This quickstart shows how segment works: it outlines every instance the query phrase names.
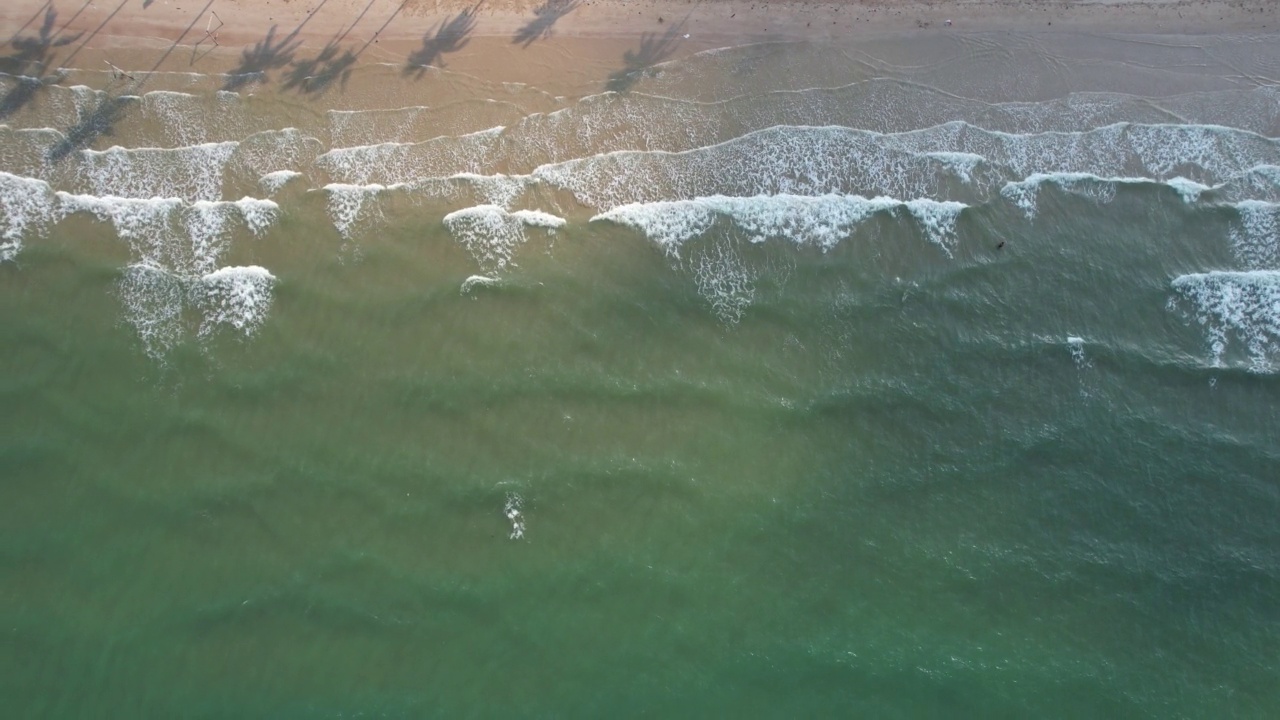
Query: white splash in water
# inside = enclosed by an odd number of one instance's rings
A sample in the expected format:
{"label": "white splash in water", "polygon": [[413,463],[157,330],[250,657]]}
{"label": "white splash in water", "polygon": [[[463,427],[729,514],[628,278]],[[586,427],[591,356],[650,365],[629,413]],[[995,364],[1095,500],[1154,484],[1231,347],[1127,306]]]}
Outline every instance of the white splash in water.
{"label": "white splash in water", "polygon": [[193,283],[190,294],[194,304],[204,312],[198,332],[199,337],[206,338],[220,328],[232,329],[247,339],[261,328],[271,307],[276,279],[269,271],[259,266],[224,267],[201,277],[197,283]]}
{"label": "white splash in water", "polygon": [[1275,368],[1274,358],[1280,351],[1280,271],[1248,271],[1244,272],[1217,272],[1183,275],[1173,280],[1172,287],[1178,297],[1170,299],[1170,309],[1177,309],[1179,298],[1188,303],[1197,322],[1204,328],[1213,363],[1216,367],[1222,367],[1231,345],[1235,341],[1242,343],[1250,362],[1250,369],[1255,372],[1273,372]]}
{"label": "white splash in water", "polygon": [[514,540],[523,539],[525,532],[525,517],[522,511],[523,505],[523,499],[518,493],[508,493],[506,499],[503,510],[504,515],[511,526],[511,531],[508,539]]}
{"label": "white splash in water", "polygon": [[942,151],[926,153],[923,155],[940,163],[964,182],[968,183],[972,182],[972,176],[978,165],[985,159],[980,155],[972,153]]}
{"label": "white splash in water", "polygon": [[55,219],[55,197],[48,184],[41,180],[0,172],[0,263],[12,261],[21,250],[24,237],[28,234],[43,234]]}
{"label": "white splash in water", "polygon": [[294,179],[302,177],[302,173],[290,170],[280,170],[263,175],[258,181],[260,186],[269,194],[273,195],[278,192],[287,184]]}
{"label": "white splash in water", "polygon": [[1038,208],[1038,196],[1041,186],[1046,183],[1055,185],[1064,191],[1087,198],[1099,204],[1105,204],[1114,200],[1117,185],[1157,182],[1151,179],[1134,177],[1102,177],[1089,173],[1067,172],[1036,173],[1021,181],[1008,183],[1000,190],[1000,195],[1021,209],[1028,219],[1035,218]]}
{"label": "white splash in water", "polygon": [[375,204],[371,210],[365,207],[380,194],[401,187],[376,184],[366,185],[356,185],[333,183],[323,188],[328,197],[328,211],[332,222],[342,238],[348,242],[355,241],[356,230],[382,219],[381,211]]}
{"label": "white splash in water", "polygon": [[1239,261],[1248,268],[1257,270],[1270,269],[1280,269],[1280,204],[1251,200],[1235,203],[1235,208],[1239,214],[1239,224],[1230,230],[1230,239],[1233,250]]}
{"label": "white splash in water", "polygon": [[564,219],[541,211],[525,210],[510,212],[495,205],[480,205],[452,212],[444,217],[443,221],[453,237],[486,269],[501,270],[509,264],[516,250],[526,240],[525,227],[542,227],[551,233],[565,224]]}
{"label": "white splash in water", "polygon": [[1092,363],[1087,357],[1085,353],[1085,342],[1083,338],[1075,336],[1069,336],[1066,341],[1076,368],[1082,370],[1092,367]]}
{"label": "white splash in water", "polygon": [[1179,176],[1169,179],[1166,183],[1180,195],[1185,203],[1190,204],[1196,201],[1203,192],[1213,189],[1209,186]]}
{"label": "white splash in water", "polygon": [[495,286],[500,284],[500,279],[482,275],[472,275],[465,279],[460,288],[460,294],[469,294],[474,287],[486,287]]}

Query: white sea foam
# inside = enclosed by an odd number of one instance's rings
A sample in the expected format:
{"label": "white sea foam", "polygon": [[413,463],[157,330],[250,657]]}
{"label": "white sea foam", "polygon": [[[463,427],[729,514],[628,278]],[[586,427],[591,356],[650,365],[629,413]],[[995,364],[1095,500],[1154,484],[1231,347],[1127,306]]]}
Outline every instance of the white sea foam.
{"label": "white sea foam", "polygon": [[118,236],[129,244],[135,262],[178,274],[203,274],[215,268],[228,248],[236,221],[241,222],[253,235],[261,236],[278,219],[279,207],[272,201],[245,197],[238,201],[200,201],[188,203],[179,198],[158,198],[144,199],[72,194],[58,191],[58,211],[61,217],[79,212],[90,214],[100,221],[111,222]]}
{"label": "white sea foam", "polygon": [[495,205],[480,205],[452,212],[444,217],[443,221],[453,237],[486,269],[500,270],[506,267],[511,260],[516,250],[526,240],[525,227],[540,227],[552,232],[566,224],[564,219],[541,211],[525,210],[510,212]]}
{"label": "white sea foam", "polygon": [[186,303],[186,287],[181,277],[146,263],[132,264],[125,269],[118,285],[118,293],[124,308],[124,319],[136,332],[146,354],[154,360],[163,362],[166,357],[182,340],[184,335],[183,310]]}
{"label": "white sea foam", "polygon": [[511,532],[508,539],[514,540],[523,539],[525,531],[525,517],[523,513],[524,500],[519,494],[512,492],[507,494],[503,510],[503,514],[511,526]]}
{"label": "white sea foam", "polygon": [[972,181],[974,173],[980,163],[985,159],[981,156],[973,153],[939,151],[926,153],[925,156],[935,160],[947,168],[964,182],[968,183]]}
{"label": "white sea foam", "polygon": [[1037,173],[1020,181],[1007,183],[1001,190],[1001,196],[1018,206],[1029,219],[1035,217],[1038,207],[1038,195],[1042,184],[1052,184],[1067,192],[1089,198],[1100,204],[1108,203],[1114,199],[1116,184],[1156,183],[1157,181],[1148,178],[1126,177],[1101,177],[1090,173],[1058,172],[1056,173]]}
{"label": "white sea foam", "polygon": [[389,185],[431,177],[444,177],[464,173],[489,173],[499,155],[502,126],[478,132],[454,137],[444,136],[417,143],[385,143],[332,149],[316,158],[316,166],[326,172],[335,183],[358,185],[382,184]]}
{"label": "white sea foam", "polygon": [[55,197],[48,183],[37,179],[19,176],[0,171],[0,263],[13,260],[21,250],[24,238],[31,234],[38,235],[44,233],[55,218]]}
{"label": "white sea foam", "polygon": [[1280,204],[1253,200],[1247,200],[1233,204],[1239,215],[1239,223],[1230,230],[1230,239],[1233,250],[1240,262],[1250,269],[1261,270],[1273,270],[1280,269]]}
{"label": "white sea foam", "polygon": [[354,240],[358,230],[382,218],[381,210],[374,204],[371,210],[367,207],[379,194],[404,187],[400,185],[385,186],[380,184],[358,185],[339,183],[331,183],[323,187],[328,199],[327,206],[330,219],[342,238],[349,242]]}
{"label": "white sea foam", "polygon": [[754,299],[756,283],[758,273],[746,264],[732,241],[721,240],[703,248],[698,248],[685,263],[693,278],[700,295],[707,301],[720,321],[730,325],[738,323]]}
{"label": "white sea foam", "polygon": [[1076,336],[1069,336],[1066,340],[1074,363],[1078,369],[1083,370],[1091,366],[1091,362],[1087,358],[1085,352],[1085,342],[1084,338]]}
{"label": "white sea foam", "polygon": [[1256,270],[1244,272],[1215,272],[1184,275],[1173,279],[1172,287],[1177,295],[1170,303],[1171,308],[1177,308],[1179,299],[1189,304],[1192,314],[1205,331],[1207,343],[1215,366],[1223,366],[1233,343],[1242,343],[1251,369],[1256,372],[1274,372],[1280,348],[1280,271]]}
{"label": "white sea foam", "polygon": [[1199,199],[1200,195],[1206,191],[1214,189],[1209,186],[1208,186],[1180,176],[1168,179],[1165,183],[1179,193],[1185,203],[1192,203]]}
{"label": "white sea foam", "polygon": [[827,251],[852,234],[858,225],[878,212],[891,212],[904,207],[918,222],[927,237],[949,254],[953,246],[956,220],[966,206],[957,202],[940,202],[927,199],[904,201],[886,197],[866,198],[859,196],[829,194],[817,196],[778,195],[762,195],[751,197],[710,196],[686,200],[627,204],[597,215],[591,221],[608,220],[640,231],[670,254],[676,255],[683,243],[708,231],[718,216],[727,218],[753,242],[762,242],[771,238],[785,239],[803,245],[815,245]]}
{"label": "white sea foam", "polygon": [[472,275],[465,279],[460,288],[460,294],[469,294],[473,288],[495,286],[500,284],[500,279],[482,275]]}
{"label": "white sea foam", "polygon": [[469,182],[486,201],[486,203],[503,207],[508,207],[524,190],[529,180],[528,176],[511,176],[503,174],[489,175],[481,175],[473,173],[459,173],[449,179]]}
{"label": "white sea foam", "polygon": [[116,146],[104,151],[81,150],[80,173],[94,195],[145,199],[157,197],[176,197],[191,201],[200,200],[217,200],[221,195],[224,168],[237,148],[238,142],[224,142],[174,148],[125,148]]}
{"label": "white sea foam", "polygon": [[190,292],[194,304],[204,312],[198,331],[200,338],[206,338],[220,328],[231,329],[247,338],[255,334],[263,324],[271,306],[276,279],[269,271],[259,266],[224,267],[202,276],[197,283],[193,284]]}
{"label": "white sea foam", "polygon": [[937,162],[876,134],[836,128],[799,128],[787,127],[757,132],[720,144],[677,153],[649,151],[620,151],[535,168],[533,177],[571,193],[581,203],[601,210],[636,203],[650,203],[716,196],[739,197],[788,195],[807,196],[866,193],[874,190],[900,197],[938,196],[944,192],[946,181],[939,175]]}
{"label": "white sea foam", "polygon": [[162,363],[168,355],[190,335],[205,341],[224,328],[246,338],[256,333],[264,323],[272,303],[272,294],[276,279],[270,272],[258,266],[226,267],[201,275],[187,275],[176,273],[145,263],[135,263],[126,268],[118,285],[118,292],[124,307],[124,319],[137,333],[146,355]]}
{"label": "white sea foam", "polygon": [[308,170],[323,149],[320,140],[294,128],[285,128],[257,132],[241,140],[226,168],[226,172],[237,179],[252,180],[277,170]]}
{"label": "white sea foam", "polygon": [[[987,131],[959,121],[915,131],[888,135],[840,127],[771,127],[720,143],[679,152],[619,151],[536,167],[533,176],[573,194],[577,200],[598,210],[638,202],[655,202],[716,195],[739,196],[789,194],[801,195],[882,193],[893,197],[982,198],[988,190],[1030,179],[1054,182],[1105,201],[1117,182],[1160,182],[1177,176],[1215,183],[1261,164],[1280,164],[1280,148],[1275,140],[1229,128],[1206,126],[1116,124],[1083,132],[1058,132],[1019,135]],[[967,183],[957,184],[953,166],[939,161],[945,152],[979,157]],[[1034,184],[1028,184],[1017,197],[1025,207],[1034,208]]]}
{"label": "white sea foam", "polygon": [[273,195],[291,181],[297,178],[303,177],[302,173],[291,170],[281,170],[268,173],[259,178],[259,184],[268,194]]}

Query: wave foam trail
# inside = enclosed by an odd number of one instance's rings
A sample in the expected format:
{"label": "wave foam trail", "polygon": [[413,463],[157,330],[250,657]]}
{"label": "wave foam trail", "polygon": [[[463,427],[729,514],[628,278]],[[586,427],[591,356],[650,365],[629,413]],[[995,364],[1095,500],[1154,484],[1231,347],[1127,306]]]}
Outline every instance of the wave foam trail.
{"label": "wave foam trail", "polygon": [[502,126],[461,136],[443,136],[416,143],[389,143],[332,149],[315,158],[316,166],[328,174],[335,183],[360,185],[373,184],[388,184],[431,177],[443,177],[463,173],[487,173],[500,155]]}
{"label": "wave foam trail", "polygon": [[1209,186],[1179,176],[1169,179],[1166,183],[1180,195],[1185,203],[1189,204],[1194,202],[1199,199],[1200,195],[1205,192],[1214,189]]}
{"label": "wave foam trail", "polygon": [[[1222,367],[1230,345],[1234,340],[1242,343],[1249,358],[1251,370],[1258,372],[1274,372],[1275,366],[1274,357],[1280,353],[1280,272],[1256,270],[1244,272],[1215,272],[1183,275],[1172,280],[1172,288],[1182,300],[1190,304],[1195,320],[1206,329],[1206,337],[1215,366]],[[1179,303],[1176,298],[1170,300],[1170,308],[1175,309]]]}
{"label": "wave foam trail", "polygon": [[264,322],[273,300],[272,291],[277,279],[268,271],[260,266],[225,267],[204,275],[192,285],[191,292],[196,305],[205,312],[198,331],[198,337],[206,338],[222,327],[232,328],[246,338],[255,334]]}
{"label": "wave foam trail", "polygon": [[859,224],[878,212],[892,212],[903,207],[918,221],[927,237],[949,254],[954,244],[955,225],[959,214],[968,206],[957,202],[942,202],[926,199],[903,201],[887,197],[865,198],[861,196],[832,194],[816,196],[781,195],[760,195],[752,197],[714,196],[683,200],[627,204],[594,216],[591,221],[606,220],[630,227],[641,232],[671,255],[677,255],[682,244],[707,232],[718,216],[727,218],[753,242],[759,243],[771,238],[786,239],[801,245],[816,245],[826,252],[851,235]]}
{"label": "wave foam trail", "polygon": [[175,148],[125,148],[116,146],[104,151],[82,150],[80,156],[80,174],[94,195],[134,198],[175,197],[191,201],[202,200],[216,200],[221,196],[223,171],[238,147],[239,142],[224,142]]}
{"label": "wave foam trail", "polygon": [[1052,184],[1067,192],[1088,198],[1099,204],[1111,203],[1115,196],[1115,185],[1120,184],[1132,184],[1151,183],[1156,181],[1147,178],[1127,177],[1102,177],[1088,173],[1037,173],[1020,181],[1007,183],[1000,191],[1000,195],[1021,209],[1028,219],[1034,218],[1038,210],[1038,197],[1041,186],[1047,183]]}
{"label": "wave foam trail", "polygon": [[340,183],[331,183],[323,187],[328,199],[327,208],[332,223],[343,239],[349,242],[355,239],[356,230],[363,225],[374,222],[382,217],[380,210],[375,206],[372,213],[376,213],[376,217],[370,217],[371,213],[366,212],[366,203],[385,191],[403,188],[403,185],[384,186],[379,184],[355,185]]}
{"label": "wave foam trail", "polygon": [[259,178],[259,184],[268,194],[273,195],[281,190],[286,184],[295,179],[303,177],[301,172],[290,170],[280,170],[267,173]]}
{"label": "wave foam trail", "polygon": [[[199,276],[183,276],[142,262],[127,267],[117,287],[125,310],[125,320],[137,333],[147,355],[160,363],[193,331],[200,340],[208,340],[220,329],[229,329],[248,339],[261,328],[272,304],[272,292],[277,278],[259,266],[227,267]],[[188,311],[196,315],[190,321]]]}
{"label": "wave foam trail", "polygon": [[279,218],[279,207],[275,202],[245,197],[238,201],[199,201],[189,204],[179,198],[158,198],[144,199],[83,195],[57,192],[59,214],[64,216],[79,212],[90,214],[100,221],[111,222],[119,237],[129,243],[135,262],[182,274],[203,274],[213,270],[229,246],[234,222],[238,219],[253,235],[260,236]]}
{"label": "wave foam trail", "polygon": [[688,261],[688,266],[700,295],[710,304],[713,311],[721,322],[732,325],[738,323],[755,297],[755,285],[758,274],[745,263],[732,242],[726,240],[698,249]]}
{"label": "wave foam trail", "polygon": [[118,292],[124,308],[124,320],[134,328],[143,346],[144,352],[154,360],[161,361],[181,342],[184,332],[182,318],[185,301],[185,291],[181,278],[153,266],[142,264],[135,264],[126,268],[118,285]]}
{"label": "wave foam trail", "polygon": [[[1123,123],[1081,132],[1056,132],[1020,135],[989,131],[959,121],[920,130],[890,135],[842,127],[776,126],[715,144],[681,152],[621,150],[537,167],[532,176],[573,194],[583,204],[600,209],[635,203],[713,196],[860,194],[880,193],[896,197],[947,197],[964,201],[1023,178],[1051,179],[1075,191],[1105,194],[1107,189],[1094,186],[1141,178],[1158,183],[1176,176],[1214,183],[1264,164],[1280,162],[1280,143],[1248,132],[1213,126],[1137,125]],[[1018,196],[1025,206],[1035,208],[1030,185]]]}
{"label": "wave foam trail", "polygon": [[1239,260],[1249,268],[1257,270],[1270,269],[1280,269],[1280,204],[1251,200],[1247,200],[1234,204],[1240,219],[1239,224],[1230,230],[1230,239],[1233,250]]}
{"label": "wave foam trail", "polygon": [[0,171],[0,263],[13,260],[21,250],[23,238],[29,233],[42,234],[55,219],[56,198],[48,183],[37,179],[24,177]]}
{"label": "wave foam trail", "polygon": [[526,241],[525,227],[540,227],[552,232],[566,224],[564,219],[541,211],[525,210],[510,212],[495,205],[481,205],[451,212],[442,219],[453,237],[473,256],[483,268],[501,270],[507,266],[518,247]]}

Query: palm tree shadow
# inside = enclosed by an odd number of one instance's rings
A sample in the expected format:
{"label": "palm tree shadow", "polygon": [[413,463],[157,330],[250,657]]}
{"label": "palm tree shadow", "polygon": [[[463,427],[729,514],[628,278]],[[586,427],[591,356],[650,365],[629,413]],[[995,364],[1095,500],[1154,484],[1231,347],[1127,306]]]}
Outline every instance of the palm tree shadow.
{"label": "palm tree shadow", "polygon": [[578,7],[580,0],[546,0],[543,4],[534,10],[535,17],[522,27],[518,31],[513,37],[513,44],[521,44],[526,48],[538,39],[550,37],[553,26],[562,18]]}
{"label": "palm tree shadow", "polygon": [[294,62],[281,87],[285,90],[294,90],[306,94],[321,94],[336,82],[344,89],[357,59],[357,54],[349,49],[339,53],[340,47],[336,41],[330,41],[316,57]]}
{"label": "palm tree shadow", "polygon": [[0,99],[0,118],[5,118],[15,113],[35,98],[40,89],[63,79],[63,73],[57,70],[50,72],[55,59],[55,49],[67,46],[79,39],[83,33],[62,37],[54,29],[57,17],[57,11],[50,5],[44,13],[44,19],[40,29],[36,35],[14,37],[9,43],[13,48],[14,52],[0,58],[0,70],[15,77],[17,84]]}
{"label": "palm tree shadow", "polygon": [[442,56],[447,53],[458,52],[470,42],[468,35],[475,29],[476,17],[480,3],[441,23],[433,33],[429,32],[424,38],[422,47],[410,54],[402,71],[403,76],[411,76],[415,79],[420,79],[431,65],[438,62],[443,67]]}
{"label": "palm tree shadow", "polygon": [[276,41],[275,36],[278,25],[273,25],[262,40],[250,47],[243,50],[240,62],[228,75],[222,89],[228,91],[232,91],[264,76],[266,72],[283,67],[289,64],[301,43],[296,37],[297,31]]}
{"label": "palm tree shadow", "polygon": [[605,87],[606,90],[621,93],[627,91],[644,77],[654,74],[653,67],[669,58],[682,41],[681,32],[684,25],[684,21],[672,26],[662,35],[655,33],[643,33],[640,46],[634,50],[628,50],[623,57],[624,67],[610,75]]}
{"label": "palm tree shadow", "polygon": [[111,135],[114,127],[122,118],[128,108],[137,98],[130,95],[105,97],[95,109],[87,114],[74,126],[69,129],[62,140],[50,148],[47,154],[48,161],[52,163],[60,161],[72,153],[87,146],[98,137]]}

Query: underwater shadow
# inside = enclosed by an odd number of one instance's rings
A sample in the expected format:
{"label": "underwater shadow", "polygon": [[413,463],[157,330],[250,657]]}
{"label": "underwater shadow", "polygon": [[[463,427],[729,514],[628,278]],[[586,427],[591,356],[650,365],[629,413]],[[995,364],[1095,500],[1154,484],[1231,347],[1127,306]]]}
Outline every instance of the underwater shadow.
{"label": "underwater shadow", "polygon": [[664,34],[644,33],[641,38],[640,46],[634,50],[628,50],[623,57],[624,67],[610,75],[605,87],[606,90],[621,93],[626,92],[644,77],[652,75],[654,66],[664,61],[673,54],[683,39],[681,32],[684,26],[684,20],[672,26]]}
{"label": "underwater shadow", "polygon": [[526,48],[537,40],[550,37],[553,27],[559,20],[573,11],[579,6],[581,0],[545,0],[544,4],[534,10],[535,17],[517,31],[512,40],[513,44],[521,44]]}
{"label": "underwater shadow", "polygon": [[83,117],[81,121],[67,131],[63,139],[49,149],[47,156],[48,162],[55,163],[64,159],[72,153],[89,145],[98,137],[111,135],[116,124],[123,118],[125,111],[132,101],[136,100],[135,96],[122,95],[105,97],[96,108]]}
{"label": "underwater shadow", "polygon": [[402,73],[406,77],[411,76],[415,79],[420,79],[431,65],[438,62],[440,66],[445,66],[441,60],[444,54],[459,51],[469,43],[469,36],[476,26],[476,15],[482,3],[478,4],[441,23],[433,33],[429,32],[424,38],[422,47],[409,55]]}

